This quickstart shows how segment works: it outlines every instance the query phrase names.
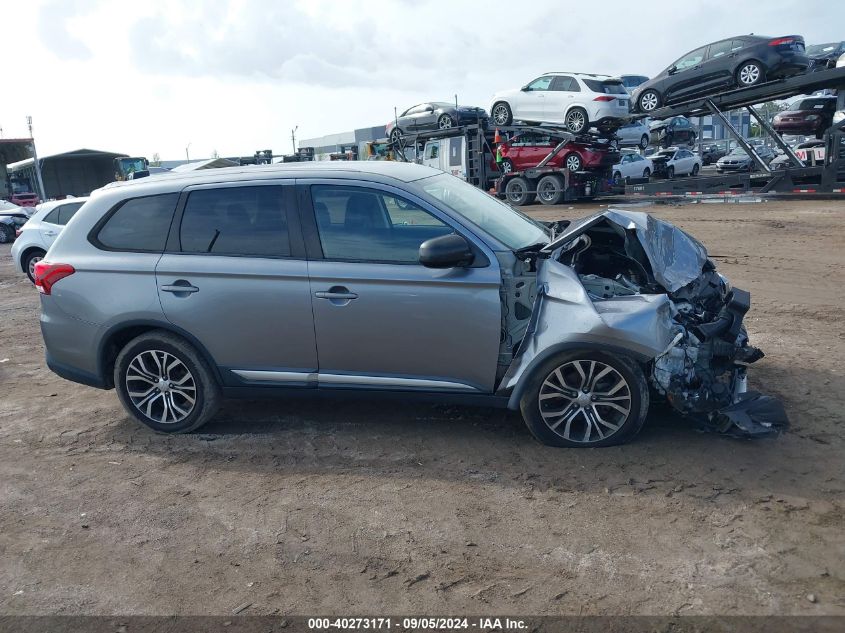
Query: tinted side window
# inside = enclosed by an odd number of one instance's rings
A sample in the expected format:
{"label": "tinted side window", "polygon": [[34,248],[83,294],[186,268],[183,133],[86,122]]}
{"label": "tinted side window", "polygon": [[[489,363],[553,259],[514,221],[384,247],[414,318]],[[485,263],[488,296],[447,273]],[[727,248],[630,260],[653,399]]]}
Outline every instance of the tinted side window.
{"label": "tinted side window", "polygon": [[57,207],[48,213],[43,220],[45,222],[55,224],[60,224],[59,215],[59,208]]}
{"label": "tinted side window", "polygon": [[708,59],[715,59],[731,53],[733,40],[725,40],[710,45],[709,50]]}
{"label": "tinted side window", "polygon": [[189,194],[182,217],[180,235],[181,252],[266,257],[291,256],[286,213],[283,198],[283,186],[252,186],[197,190]]}
{"label": "tinted side window", "polygon": [[163,252],[169,229],[178,199],[178,194],[174,193],[126,200],[106,221],[97,234],[96,238],[99,244],[107,248],[117,250]]}
{"label": "tinted side window", "polygon": [[410,264],[419,263],[419,245],[430,238],[452,233],[452,229],[431,214],[408,201],[385,192],[370,189],[327,185],[316,185],[311,188],[320,239],[324,255],[328,259]]}
{"label": "tinted side window", "polygon": [[59,224],[66,225],[73,216],[84,203],[71,203],[69,204],[63,205],[58,208],[59,214]]}
{"label": "tinted side window", "polygon": [[568,76],[556,76],[553,80],[551,86],[551,90],[556,91],[573,91],[578,89],[577,84],[573,87],[574,82],[572,78]]}

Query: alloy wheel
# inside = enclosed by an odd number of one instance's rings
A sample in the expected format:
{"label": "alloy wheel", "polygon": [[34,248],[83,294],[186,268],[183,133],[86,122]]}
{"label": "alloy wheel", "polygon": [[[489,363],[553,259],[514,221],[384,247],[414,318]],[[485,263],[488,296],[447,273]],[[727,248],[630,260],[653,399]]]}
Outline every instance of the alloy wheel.
{"label": "alloy wheel", "polygon": [[28,269],[29,275],[31,279],[35,279],[35,265],[44,258],[40,255],[35,255],[30,258],[28,264]]}
{"label": "alloy wheel", "polygon": [[452,118],[448,115],[444,115],[440,117],[438,124],[439,129],[449,129],[453,127],[453,123]]}
{"label": "alloy wheel", "polygon": [[626,379],[612,366],[597,360],[573,360],[554,369],[543,382],[539,391],[538,402],[541,417],[551,431],[566,440],[579,443],[592,443],[608,438],[617,432],[630,417],[632,405],[632,390]]}
{"label": "alloy wheel", "polygon": [[185,364],[173,354],[159,350],[147,350],[138,354],[129,364],[126,371],[125,382],[127,393],[134,407],[146,417],[161,424],[176,424],[186,419],[192,412],[196,403],[196,384],[193,376]]}
{"label": "alloy wheel", "polygon": [[581,167],[581,160],[579,156],[575,154],[571,154],[571,155],[567,157],[565,163],[565,167],[573,171],[578,171]]}
{"label": "alloy wheel", "polygon": [[576,109],[568,112],[566,119],[566,124],[570,131],[577,133],[582,131],[586,125],[586,118],[582,111]]}
{"label": "alloy wheel", "polygon": [[754,85],[760,78],[761,71],[758,65],[754,63],[750,63],[740,68],[739,77],[741,83],[746,86]]}
{"label": "alloy wheel", "polygon": [[640,101],[640,106],[643,111],[651,111],[657,108],[658,104],[658,98],[656,93],[652,91],[648,91],[642,95]]}
{"label": "alloy wheel", "polygon": [[493,119],[496,125],[502,126],[506,125],[508,121],[509,115],[507,107],[503,104],[499,104],[494,107],[493,112]]}

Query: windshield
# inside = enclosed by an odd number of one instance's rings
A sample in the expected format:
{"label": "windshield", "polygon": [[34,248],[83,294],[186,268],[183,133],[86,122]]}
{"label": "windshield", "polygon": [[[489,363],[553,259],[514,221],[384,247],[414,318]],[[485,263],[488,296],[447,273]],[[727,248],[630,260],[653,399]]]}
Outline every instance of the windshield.
{"label": "windshield", "polygon": [[805,99],[801,101],[795,106],[795,110],[799,110],[800,111],[805,110],[824,109],[827,104],[835,100],[825,99],[815,98],[817,99]]}
{"label": "windshield", "polygon": [[546,244],[549,240],[548,230],[541,224],[531,219],[486,193],[450,174],[440,174],[409,183],[421,189],[464,217],[470,222],[489,234],[514,251],[536,244]]}
{"label": "windshield", "polygon": [[817,55],[834,52],[838,47],[838,43],[827,43],[825,44],[811,45],[806,48],[806,54],[811,55]]}

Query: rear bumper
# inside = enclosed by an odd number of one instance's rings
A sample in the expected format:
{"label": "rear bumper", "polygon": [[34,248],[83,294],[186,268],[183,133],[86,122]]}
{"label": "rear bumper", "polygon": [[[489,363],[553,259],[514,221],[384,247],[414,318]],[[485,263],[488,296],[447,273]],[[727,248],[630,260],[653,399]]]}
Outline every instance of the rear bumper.
{"label": "rear bumper", "polygon": [[100,337],[100,329],[97,325],[71,317],[60,309],[50,297],[42,295],[40,324],[46,351],[47,366],[54,372],[65,379],[100,388],[107,388],[106,380],[100,371],[98,360]]}
{"label": "rear bumper", "polygon": [[793,52],[781,52],[780,59],[775,61],[768,73],[768,78],[778,78],[792,76],[806,71],[810,65],[810,61],[807,55],[803,53]]}
{"label": "rear bumper", "polygon": [[45,354],[47,367],[56,374],[67,380],[85,385],[105,390],[109,388],[103,379],[99,376],[61,362],[52,357],[49,351]]}

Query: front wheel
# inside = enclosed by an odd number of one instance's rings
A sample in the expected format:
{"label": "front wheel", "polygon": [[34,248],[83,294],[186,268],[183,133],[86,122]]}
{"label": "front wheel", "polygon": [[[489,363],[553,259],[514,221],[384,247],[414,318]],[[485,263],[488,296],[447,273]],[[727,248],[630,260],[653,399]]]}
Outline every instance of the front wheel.
{"label": "front wheel", "polygon": [[129,342],[118,355],[114,367],[114,384],[120,400],[127,412],[135,419],[156,431],[170,433],[182,433],[195,430],[210,420],[219,408],[221,396],[219,387],[209,366],[197,351],[187,342],[171,333],[161,330],[155,330],[139,336]]}
{"label": "front wheel", "polygon": [[698,164],[697,163],[693,166],[691,174],[692,176],[696,176],[699,174],[700,168]]}
{"label": "front wheel", "polygon": [[645,168],[643,172],[643,178],[645,179],[649,179],[651,174],[651,172],[649,168]]}
{"label": "front wheel", "polygon": [[451,129],[454,125],[454,121],[452,117],[448,114],[444,114],[439,117],[438,122],[438,129]]}
{"label": "front wheel", "polygon": [[582,166],[582,160],[580,156],[576,153],[570,153],[565,157],[564,162],[564,166],[571,171],[577,171],[581,170]]}
{"label": "front wheel", "polygon": [[505,193],[507,201],[511,204],[517,206],[522,206],[530,204],[535,198],[535,194],[530,192],[530,185],[528,180],[520,176],[510,178],[505,187]]}
{"label": "front wheel", "polygon": [[506,158],[501,161],[501,170],[503,174],[508,174],[515,170],[511,159]]}
{"label": "front wheel", "polygon": [[622,182],[622,177],[621,173],[617,171],[613,173],[612,179],[614,184],[621,184]]}
{"label": "front wheel", "polygon": [[397,126],[391,131],[389,139],[392,144],[398,145],[403,135],[401,130]]}
{"label": "front wheel", "polygon": [[511,124],[513,120],[511,109],[507,103],[503,102],[498,102],[492,107],[491,115],[495,125],[500,126],[507,126]]}
{"label": "front wheel", "polygon": [[756,85],[764,81],[764,71],[762,65],[758,62],[752,60],[741,65],[736,72],[736,78],[738,86],[743,87],[748,87]]}
{"label": "front wheel", "polygon": [[520,402],[521,413],[531,433],[543,444],[560,447],[600,447],[624,443],[632,439],[640,430],[644,424],[649,404],[648,384],[639,365],[631,359],[606,352],[585,350],[565,352],[549,359],[538,367],[529,378]]}
{"label": "front wheel", "polygon": [[46,253],[42,250],[36,250],[29,252],[23,260],[22,266],[31,282],[35,284],[35,273],[34,275],[35,264],[42,260]]}
{"label": "front wheel", "polygon": [[641,138],[639,145],[640,149],[644,150],[648,147],[650,140],[649,136],[644,134]]}
{"label": "front wheel", "polygon": [[660,96],[657,91],[650,89],[642,93],[639,98],[639,109],[643,112],[650,112],[656,109],[660,106]]}
{"label": "front wheel", "polygon": [[567,114],[565,120],[565,125],[569,131],[575,134],[579,134],[586,131],[589,125],[587,112],[583,108],[577,107],[571,109]]}
{"label": "front wheel", "polygon": [[667,177],[669,179],[673,179],[675,174],[675,170],[673,166],[669,166],[666,171]]}
{"label": "front wheel", "polygon": [[4,224],[0,224],[0,243],[8,243],[13,241],[15,236],[14,229],[7,224],[3,223]]}

